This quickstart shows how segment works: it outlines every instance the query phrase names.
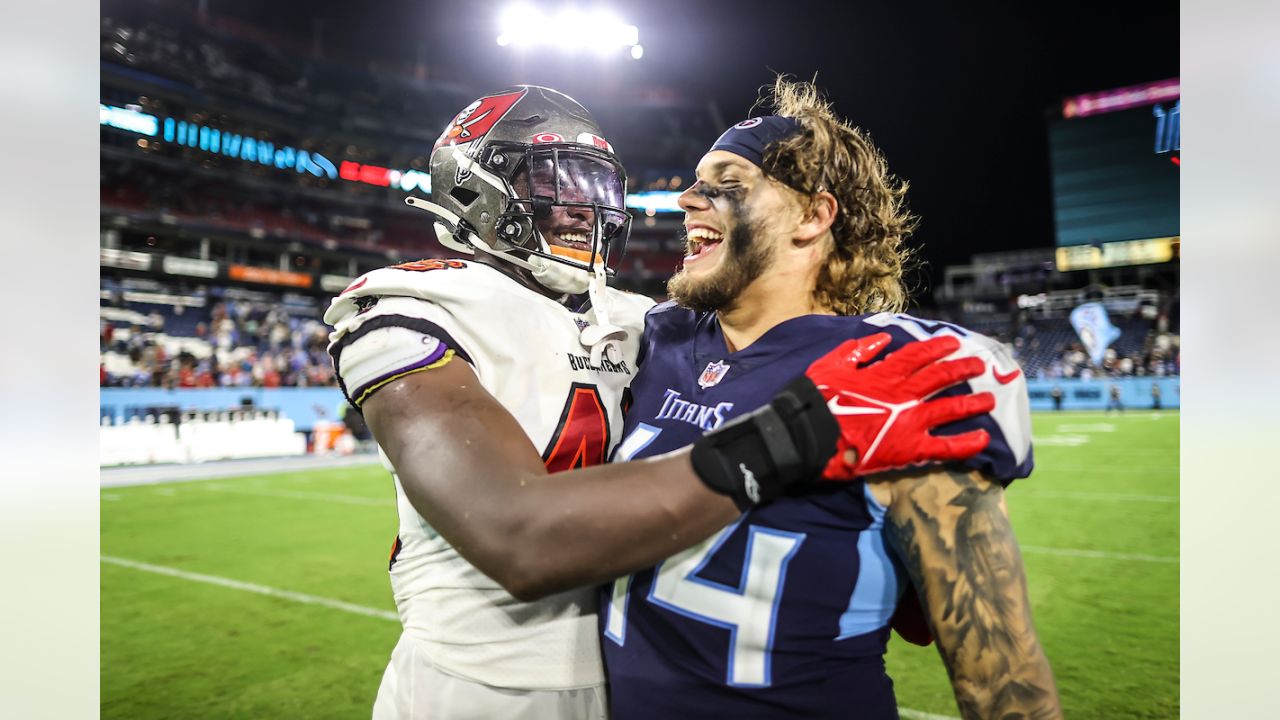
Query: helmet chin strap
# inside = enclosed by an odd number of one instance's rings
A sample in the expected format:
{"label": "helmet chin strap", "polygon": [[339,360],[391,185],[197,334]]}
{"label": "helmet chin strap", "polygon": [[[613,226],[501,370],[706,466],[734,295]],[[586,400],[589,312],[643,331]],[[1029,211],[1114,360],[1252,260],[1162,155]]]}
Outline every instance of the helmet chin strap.
{"label": "helmet chin strap", "polygon": [[[437,237],[442,244],[452,249],[471,254],[478,250],[529,271],[537,282],[552,291],[569,294],[579,294],[587,290],[591,282],[591,275],[587,270],[575,268],[533,254],[526,260],[518,257],[510,251],[493,249],[473,233],[465,229],[457,215],[435,203],[411,196],[405,199],[407,204],[430,213],[436,218],[435,227]],[[539,241],[546,247],[546,241],[539,237]]]}
{"label": "helmet chin strap", "polygon": [[612,324],[609,317],[608,297],[606,290],[606,275],[603,263],[593,263],[594,269],[588,289],[589,297],[596,322],[583,329],[580,334],[580,341],[583,346],[590,348],[591,365],[598,366],[603,356],[613,363],[618,363],[622,360],[621,344],[627,337],[627,331]]}
{"label": "helmet chin strap", "polygon": [[606,358],[612,363],[619,363],[622,359],[621,343],[627,339],[627,331],[611,323],[609,315],[609,302],[606,290],[607,276],[603,262],[594,262],[592,272],[562,264],[533,254],[526,260],[518,258],[506,251],[497,251],[481,243],[475,243],[475,247],[481,251],[530,270],[537,282],[554,291],[572,294],[588,293],[595,322],[580,330],[579,342],[590,350],[590,365],[599,366],[602,358]]}
{"label": "helmet chin strap", "polygon": [[[582,330],[579,338],[582,345],[590,349],[591,365],[599,365],[603,357],[614,363],[621,362],[621,343],[628,337],[625,330],[612,324],[609,317],[607,286],[607,277],[603,261],[592,261],[592,271],[576,268],[536,255],[530,255],[528,260],[517,257],[509,251],[493,249],[464,228],[459,217],[437,204],[410,196],[405,203],[436,215],[435,231],[440,242],[450,248],[471,254],[477,250],[530,271],[536,281],[553,291],[569,294],[588,292],[595,321]],[[538,234],[539,242],[546,247],[548,243]]]}

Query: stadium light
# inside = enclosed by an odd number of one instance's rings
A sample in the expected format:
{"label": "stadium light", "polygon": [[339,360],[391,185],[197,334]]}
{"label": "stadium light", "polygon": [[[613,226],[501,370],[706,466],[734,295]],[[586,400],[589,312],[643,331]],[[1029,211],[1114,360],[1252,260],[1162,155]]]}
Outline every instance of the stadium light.
{"label": "stadium light", "polygon": [[643,56],[643,49],[639,44],[638,27],[624,22],[607,10],[585,11],[567,7],[553,14],[543,12],[527,4],[515,4],[506,8],[500,15],[500,29],[496,41],[499,46],[520,48],[540,45],[558,47],[567,52],[586,51],[606,55],[620,49],[629,49],[631,57],[638,60]]}

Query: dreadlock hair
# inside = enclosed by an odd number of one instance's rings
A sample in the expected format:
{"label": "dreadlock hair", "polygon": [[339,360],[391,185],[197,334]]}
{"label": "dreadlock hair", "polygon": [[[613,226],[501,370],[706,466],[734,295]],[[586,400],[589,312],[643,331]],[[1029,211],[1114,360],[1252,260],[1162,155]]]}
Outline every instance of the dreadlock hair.
{"label": "dreadlock hair", "polygon": [[903,244],[917,222],[904,205],[907,183],[890,174],[884,157],[866,133],[837,117],[814,83],[792,81],[779,74],[772,87],[765,86],[763,102],[776,114],[800,121],[802,131],[769,145],[763,155],[762,171],[801,194],[808,206],[819,192],[830,191],[839,205],[831,230],[835,248],[818,274],[814,300],[840,315],[903,311],[910,296],[903,275],[914,263],[913,251]]}

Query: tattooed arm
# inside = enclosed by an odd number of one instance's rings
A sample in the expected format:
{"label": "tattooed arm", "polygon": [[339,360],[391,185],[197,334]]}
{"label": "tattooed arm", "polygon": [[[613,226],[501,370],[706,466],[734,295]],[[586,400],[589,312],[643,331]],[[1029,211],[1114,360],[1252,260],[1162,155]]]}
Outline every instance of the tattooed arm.
{"label": "tattooed arm", "polygon": [[1001,486],[974,472],[940,470],[923,475],[899,476],[892,482],[875,484],[873,492],[887,507],[886,534],[891,546],[905,564],[922,601],[929,624],[950,677],[961,714],[967,719],[1016,717],[1031,720],[1058,718],[1062,715],[1054,678],[1033,626],[1021,556],[1009,522]]}

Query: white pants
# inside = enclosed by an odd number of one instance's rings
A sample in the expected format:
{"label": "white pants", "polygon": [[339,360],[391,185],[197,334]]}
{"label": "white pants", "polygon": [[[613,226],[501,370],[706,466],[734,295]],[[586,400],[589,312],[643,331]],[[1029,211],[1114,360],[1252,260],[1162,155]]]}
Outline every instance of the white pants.
{"label": "white pants", "polygon": [[443,673],[436,669],[414,641],[402,635],[394,650],[381,682],[372,712],[372,720],[549,720],[607,720],[607,703],[604,685],[569,690],[521,690],[489,686]]}

